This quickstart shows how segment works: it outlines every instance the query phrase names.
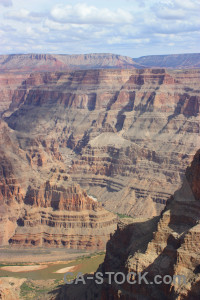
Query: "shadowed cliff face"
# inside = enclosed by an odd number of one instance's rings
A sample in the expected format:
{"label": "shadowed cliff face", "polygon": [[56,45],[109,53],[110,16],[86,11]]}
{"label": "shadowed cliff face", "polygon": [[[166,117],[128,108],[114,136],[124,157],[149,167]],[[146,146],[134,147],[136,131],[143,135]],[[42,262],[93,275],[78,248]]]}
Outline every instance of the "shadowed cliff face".
{"label": "shadowed cliff face", "polygon": [[[134,300],[142,299],[149,300],[158,300],[162,299],[171,300],[195,300],[199,298],[200,290],[200,284],[199,269],[200,263],[199,254],[200,246],[199,242],[200,234],[200,195],[199,191],[200,181],[200,149],[196,154],[190,167],[187,168],[183,184],[167,202],[167,204],[161,216],[147,219],[143,218],[133,219],[127,218],[119,221],[117,229],[107,244],[104,263],[100,265],[97,271],[103,273],[103,284],[97,284],[95,281],[87,280],[87,273],[85,276],[86,285],[82,283],[62,286],[51,294],[53,299],[86,300],[91,300],[95,299],[102,300],[115,300],[119,299]],[[122,284],[117,284],[114,280],[114,275],[121,271],[126,277],[128,273],[137,274],[129,277],[129,281]],[[162,283],[163,279],[166,275],[176,281],[167,284]],[[141,284],[139,284],[139,273],[144,274],[148,273],[145,277],[147,281],[141,280]],[[155,276],[159,275],[159,277],[160,284],[155,284]],[[185,279],[181,278],[179,283],[178,279],[173,276],[178,275],[185,276]],[[107,272],[112,272],[110,285]],[[123,279],[118,275],[117,279],[119,282]],[[95,278],[99,280],[96,273]],[[136,283],[132,284],[135,279]]]}
{"label": "shadowed cliff face", "polygon": [[20,141],[20,146],[24,151],[28,151],[27,158],[32,163],[37,160],[39,164],[43,164],[40,154],[34,155],[33,150],[27,143],[27,138],[34,136],[45,152],[54,148],[53,152],[60,157],[72,179],[77,182],[91,194],[101,200],[109,210],[134,216],[149,216],[156,215],[163,208],[168,197],[179,187],[184,173],[185,165],[189,164],[200,142],[199,127],[199,109],[200,105],[199,90],[199,83],[200,75],[199,70],[169,71],[162,69],[144,70],[93,70],[62,73],[39,73],[31,75],[16,92],[10,110],[3,116],[11,129],[16,132]]}
{"label": "shadowed cliff face", "polygon": [[173,299],[198,299],[200,293],[199,268],[200,263],[199,256],[200,244],[199,246],[200,230],[200,195],[199,191],[200,181],[200,149],[196,154],[192,163],[191,167],[187,168],[185,178],[181,189],[174,194],[168,201],[167,205],[161,216],[158,220],[154,219],[131,223],[128,221],[119,223],[117,231],[112,237],[107,246],[106,257],[103,266],[103,272],[123,272],[127,274],[130,272],[140,273],[148,272],[147,278],[149,282],[154,282],[155,275],[161,275],[161,279],[166,275],[174,276],[175,275],[184,275],[186,279],[186,283],[177,284],[173,283],[167,285],[163,283],[159,285],[153,284],[136,284],[132,285],[127,283],[120,286],[113,283],[112,285],[104,284],[100,298],[103,300],[112,299]]}
{"label": "shadowed cliff face", "polygon": [[[24,54],[4,55],[0,55],[0,115],[8,109],[11,103],[15,105],[16,94],[13,98],[13,92],[22,82],[26,80],[31,73],[36,72],[56,72],[74,70],[108,69],[125,69],[158,68],[186,69],[199,68],[200,66],[200,54],[189,54],[152,56],[148,56],[132,59],[130,57],[112,54],[95,54],[71,55],[36,54]],[[23,97],[23,93],[19,92],[18,99]]]}

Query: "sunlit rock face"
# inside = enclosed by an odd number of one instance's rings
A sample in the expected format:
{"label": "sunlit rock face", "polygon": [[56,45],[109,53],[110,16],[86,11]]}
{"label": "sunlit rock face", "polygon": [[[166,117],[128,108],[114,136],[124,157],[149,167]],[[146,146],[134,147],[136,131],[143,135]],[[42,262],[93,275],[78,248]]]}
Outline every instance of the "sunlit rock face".
{"label": "sunlit rock face", "polygon": [[69,174],[66,174],[65,165],[55,143],[46,141],[40,141],[36,138],[27,136],[23,139],[16,132],[9,128],[5,122],[1,120],[0,125],[1,140],[0,147],[0,245],[7,245],[29,247],[64,247],[70,249],[88,249],[92,250],[105,249],[106,243],[116,228],[116,215],[104,209],[101,204],[96,201],[91,197],[77,184],[73,182]]}
{"label": "sunlit rock face", "polygon": [[[180,186],[184,173],[185,166],[189,164],[200,142],[199,129],[199,102],[199,83],[200,75],[199,70],[171,71],[163,69],[147,69],[143,70],[96,70],[32,74],[16,92],[12,108],[6,113],[4,117],[10,128],[19,135],[22,149],[29,147],[27,156],[31,164],[38,164],[45,165],[45,153],[49,151],[58,157],[59,155],[72,179],[86,189],[89,193],[104,203],[105,207],[116,212],[136,216],[152,216],[158,214],[163,208],[168,197]],[[44,150],[43,155],[30,148],[25,141],[27,137],[35,137],[40,148]],[[16,100],[20,93],[20,99]]]}
{"label": "sunlit rock face", "polygon": [[[66,232],[60,231],[58,241],[55,237],[55,228],[65,228],[57,222],[56,211],[66,211],[63,224],[69,219],[69,225],[72,219],[69,212],[77,213],[77,219],[80,211],[87,211],[87,216],[80,225],[80,233],[74,231],[76,235],[88,237],[80,243],[74,241],[72,247],[83,247],[95,244],[97,248],[104,247],[109,234],[115,230],[116,217],[103,209],[137,217],[151,217],[159,214],[169,196],[180,187],[184,172],[199,144],[199,80],[200,74],[198,70],[172,71],[163,69],[127,70],[114,70],[84,70],[63,72],[35,73],[25,78],[22,84],[13,90],[12,100],[8,110],[3,112],[0,127],[1,140],[0,147],[1,176],[0,181],[0,200],[2,207],[2,224],[10,223],[9,230],[2,229],[2,243],[20,244],[69,246],[72,238],[64,240]],[[89,242],[97,232],[86,233],[88,227],[92,227],[93,212],[97,210],[95,217],[97,228],[103,228],[94,242]],[[38,227],[31,232],[35,235],[30,238],[31,226]],[[94,201],[94,197],[102,202],[103,207]],[[39,222],[45,226],[45,231],[38,226]],[[86,228],[83,235],[82,227]],[[15,208],[11,214],[11,207]],[[67,236],[74,236],[71,232]]]}

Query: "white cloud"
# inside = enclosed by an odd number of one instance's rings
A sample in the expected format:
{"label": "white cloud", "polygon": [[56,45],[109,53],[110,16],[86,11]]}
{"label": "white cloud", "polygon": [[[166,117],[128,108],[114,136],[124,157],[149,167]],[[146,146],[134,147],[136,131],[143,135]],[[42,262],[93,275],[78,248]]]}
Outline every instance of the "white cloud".
{"label": "white cloud", "polygon": [[108,39],[108,44],[120,44],[122,41],[122,39],[119,35],[118,37],[114,37],[110,39]]}
{"label": "white cloud", "polygon": [[198,0],[163,0],[152,6],[152,9],[155,13],[158,18],[165,19],[169,19],[175,20],[182,19],[195,16],[198,11],[199,13],[200,9],[200,1]]}
{"label": "white cloud", "polygon": [[3,5],[5,7],[9,7],[13,5],[12,0],[0,0],[0,5]]}
{"label": "white cloud", "polygon": [[200,4],[199,0],[175,0],[171,3],[174,3],[175,7],[184,9],[189,10],[199,10],[200,8]]}
{"label": "white cloud", "polygon": [[68,30],[72,27],[68,24],[62,24],[54,21],[47,18],[44,22],[44,26],[52,30],[57,30],[59,31]]}
{"label": "white cloud", "polygon": [[89,6],[85,4],[80,3],[73,6],[72,5],[68,5],[64,6],[60,5],[55,6],[51,11],[51,15],[53,19],[59,22],[65,23],[84,24],[116,24],[129,23],[133,22],[133,17],[131,13],[120,8],[114,11],[112,11],[106,8],[102,8],[100,9],[94,6]]}
{"label": "white cloud", "polygon": [[67,5],[55,5],[54,0],[35,0],[33,7],[29,1],[22,0],[14,1],[13,9],[5,10],[5,7],[0,14],[1,53],[27,52],[70,53],[105,52],[111,52],[128,55],[134,57],[142,55],[172,53],[172,51],[177,53],[190,51],[197,52],[198,48],[200,29],[200,22],[198,14],[198,8],[200,4],[200,0],[153,0],[149,1],[145,0],[145,5],[140,7],[141,0],[136,0],[124,1],[127,5],[123,5],[123,0],[110,1],[107,5],[105,0],[91,5],[85,0],[77,0],[82,3],[70,5],[73,1],[69,0]]}
{"label": "white cloud", "polygon": [[29,14],[29,11],[24,9],[22,9],[18,11],[16,10],[14,10],[7,12],[5,16],[8,18],[15,19],[19,19],[17,20],[24,19],[28,18]]}
{"label": "white cloud", "polygon": [[160,8],[157,12],[157,17],[161,18],[162,19],[172,19],[170,20],[184,19],[185,15],[185,12],[181,9],[176,10],[166,7],[162,8]]}
{"label": "white cloud", "polygon": [[34,13],[36,12],[31,12],[27,10],[22,8],[23,9],[17,10],[13,10],[9,11],[5,14],[5,18],[18,21],[25,22],[23,21],[32,22],[38,22],[42,20],[43,15],[42,14]]}

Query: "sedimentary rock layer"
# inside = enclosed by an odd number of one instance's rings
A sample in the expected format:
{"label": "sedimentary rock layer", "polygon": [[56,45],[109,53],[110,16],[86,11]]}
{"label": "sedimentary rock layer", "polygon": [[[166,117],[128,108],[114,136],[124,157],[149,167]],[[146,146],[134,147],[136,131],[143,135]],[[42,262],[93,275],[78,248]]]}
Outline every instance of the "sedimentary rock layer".
{"label": "sedimentary rock layer", "polygon": [[41,54],[24,54],[4,55],[0,55],[0,72],[10,71],[13,72],[28,73],[38,71],[64,71],[78,69],[108,69],[113,68],[117,69],[138,68],[174,68],[178,69],[193,68],[200,68],[200,53],[194,53],[171,55],[160,55],[146,56],[135,58],[113,54],[105,53],[92,53],[94,54],[70,55]]}
{"label": "sedimentary rock layer", "polygon": [[86,193],[81,191],[80,187],[76,186],[72,186],[66,190],[62,187],[54,186],[52,188],[49,182],[38,191],[31,190],[26,194],[25,203],[30,204],[24,206],[17,221],[17,227],[15,230],[14,234],[9,240],[9,244],[13,245],[30,247],[31,246],[64,247],[74,249],[104,249],[111,232],[115,230],[116,219],[113,214],[107,211],[98,203],[89,197],[88,197]]}
{"label": "sedimentary rock layer", "polygon": [[0,148],[0,245],[31,246],[63,247],[77,249],[104,249],[111,232],[115,231],[116,225],[116,215],[107,211],[94,199],[88,196],[86,192],[81,189],[79,185],[73,183],[70,176],[66,172],[65,164],[61,160],[61,155],[58,151],[57,146],[55,141],[41,140],[37,138],[17,135],[15,131],[11,130],[4,121],[0,121],[0,128],[1,139]]}
{"label": "sedimentary rock layer", "polygon": [[[199,127],[200,123],[199,109],[200,105],[200,74],[199,70],[169,71],[162,69],[147,69],[143,70],[94,70],[82,71],[32,74],[17,91],[20,97],[16,96],[13,105],[14,113],[10,110],[10,116],[5,119],[11,129],[17,134],[21,149],[27,153],[27,158],[31,164],[37,159],[37,164],[44,167],[46,163],[45,153],[54,151],[65,166],[73,181],[77,182],[91,194],[101,200],[107,209],[135,216],[149,216],[156,215],[164,206],[167,199],[180,185],[184,172],[185,165],[189,164],[200,143]],[[32,135],[37,141],[35,147],[30,146],[26,139]],[[40,153],[36,154],[38,146],[43,152],[43,160]]]}
{"label": "sedimentary rock layer", "polygon": [[[110,285],[105,282],[101,296],[101,300],[116,299],[177,299],[181,300],[186,299],[198,299],[200,292],[200,286],[199,267],[200,263],[199,254],[200,246],[199,242],[200,234],[200,192],[199,188],[200,184],[200,149],[195,156],[191,166],[187,169],[185,178],[182,187],[169,199],[166,207],[160,218],[141,220],[137,220],[133,223],[129,220],[119,223],[118,228],[116,232],[108,243],[106,257],[103,266],[103,272],[123,272],[127,274],[130,272],[140,273],[148,272],[146,279],[153,284],[146,284],[143,280],[141,284],[130,284],[126,283],[120,286],[115,284]],[[168,274],[172,279],[176,275],[185,276],[186,283],[182,278],[178,285],[178,281],[167,284],[155,284],[154,279],[156,275],[160,275],[161,280]]]}
{"label": "sedimentary rock layer", "polygon": [[[130,58],[130,57],[112,54],[100,54],[69,55],[38,54],[24,54],[4,55],[0,55],[0,115],[8,109],[10,104],[14,101],[15,102],[16,95],[12,96],[14,91],[32,72],[50,72],[76,70],[103,69],[125,69],[158,68],[186,69],[199,68],[200,66],[200,54],[197,53],[193,54],[187,54],[151,56],[146,56],[138,58]],[[20,94],[16,96],[20,99]]]}

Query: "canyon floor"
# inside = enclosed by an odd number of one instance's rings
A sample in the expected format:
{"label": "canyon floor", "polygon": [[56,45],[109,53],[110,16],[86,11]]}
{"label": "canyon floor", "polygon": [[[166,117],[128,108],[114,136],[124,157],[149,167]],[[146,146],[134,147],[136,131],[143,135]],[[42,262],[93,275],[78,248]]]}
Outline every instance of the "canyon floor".
{"label": "canyon floor", "polygon": [[105,252],[97,252],[89,253],[78,251],[68,251],[61,249],[52,249],[48,250],[44,249],[38,249],[33,251],[33,249],[23,249],[19,250],[7,249],[1,249],[0,262],[0,291],[1,299],[10,299],[14,300],[21,299],[52,299],[57,294],[59,290],[64,284],[64,274],[67,272],[73,272],[74,278],[80,271],[84,274],[90,274],[94,273],[103,261],[105,256]]}

